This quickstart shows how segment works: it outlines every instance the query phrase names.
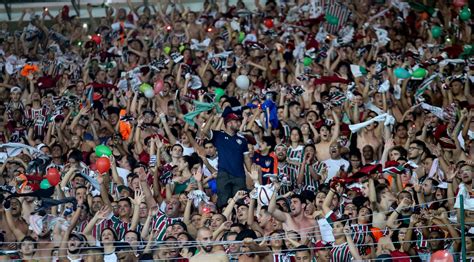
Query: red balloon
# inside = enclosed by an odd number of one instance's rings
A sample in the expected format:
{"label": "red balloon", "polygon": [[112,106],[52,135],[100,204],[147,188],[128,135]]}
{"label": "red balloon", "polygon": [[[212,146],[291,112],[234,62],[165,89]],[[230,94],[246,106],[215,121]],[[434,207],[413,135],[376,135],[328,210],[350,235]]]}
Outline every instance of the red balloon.
{"label": "red balloon", "polygon": [[97,159],[96,164],[97,169],[101,174],[106,172],[110,169],[111,165],[110,160],[106,157],[101,157]]}
{"label": "red balloon", "polygon": [[453,3],[454,6],[459,8],[460,7],[464,7],[462,6],[466,5],[466,1],[464,0],[454,0]]}
{"label": "red balloon", "polygon": [[55,168],[49,168],[45,177],[51,185],[51,186],[55,186],[60,183],[61,177],[59,171]]}
{"label": "red balloon", "polygon": [[268,28],[273,28],[274,24],[273,19],[267,18],[269,19],[265,19],[264,21],[264,25]]}
{"label": "red balloon", "polygon": [[92,34],[91,39],[95,44],[99,45],[101,42],[101,36],[99,35],[93,35]]}
{"label": "red balloon", "polygon": [[161,92],[163,90],[164,86],[163,80],[161,79],[160,79],[156,81],[154,85],[154,92],[157,93]]}
{"label": "red balloon", "polygon": [[430,257],[430,262],[454,262],[453,256],[446,250],[441,250],[432,254],[431,259]]}

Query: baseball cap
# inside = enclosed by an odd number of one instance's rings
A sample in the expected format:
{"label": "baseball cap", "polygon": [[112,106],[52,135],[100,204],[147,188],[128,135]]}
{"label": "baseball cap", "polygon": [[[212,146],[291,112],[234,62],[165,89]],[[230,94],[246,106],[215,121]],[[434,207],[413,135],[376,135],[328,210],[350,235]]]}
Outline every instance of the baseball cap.
{"label": "baseball cap", "polygon": [[227,123],[232,120],[241,120],[241,119],[237,114],[233,113],[230,113],[226,115],[224,121],[226,123]]}

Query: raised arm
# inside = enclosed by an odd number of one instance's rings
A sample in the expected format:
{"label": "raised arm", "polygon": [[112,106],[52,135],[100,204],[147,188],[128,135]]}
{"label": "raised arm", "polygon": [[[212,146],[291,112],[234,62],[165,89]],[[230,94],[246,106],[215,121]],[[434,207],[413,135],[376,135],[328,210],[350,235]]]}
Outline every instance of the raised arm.
{"label": "raised arm", "polygon": [[274,183],[275,190],[274,191],[270,200],[270,202],[268,208],[268,212],[276,219],[281,222],[286,222],[290,219],[291,219],[289,214],[284,212],[283,212],[277,208],[276,201],[278,193],[280,189],[280,184],[278,183]]}

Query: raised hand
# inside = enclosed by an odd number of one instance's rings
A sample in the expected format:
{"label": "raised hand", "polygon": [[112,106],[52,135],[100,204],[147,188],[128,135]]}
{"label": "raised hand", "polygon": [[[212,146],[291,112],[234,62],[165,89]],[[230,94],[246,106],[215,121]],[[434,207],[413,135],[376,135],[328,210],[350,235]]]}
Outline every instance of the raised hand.
{"label": "raised hand", "polygon": [[249,174],[252,180],[254,181],[258,181],[259,179],[260,174],[260,170],[261,170],[259,166],[255,164],[254,163],[251,167],[250,173]]}
{"label": "raised hand", "polygon": [[137,191],[139,190],[135,191],[135,195],[133,199],[130,199],[132,203],[133,204],[138,206],[139,204],[140,206],[140,203],[144,202],[145,198],[145,196],[142,191]]}
{"label": "raised hand", "polygon": [[247,193],[246,191],[242,190],[239,191],[238,190],[233,198],[235,202],[236,200],[236,202],[239,201],[239,200],[244,198]]}
{"label": "raised hand", "polygon": [[106,219],[110,213],[111,211],[109,207],[110,206],[105,206],[101,208],[95,215],[98,219]]}

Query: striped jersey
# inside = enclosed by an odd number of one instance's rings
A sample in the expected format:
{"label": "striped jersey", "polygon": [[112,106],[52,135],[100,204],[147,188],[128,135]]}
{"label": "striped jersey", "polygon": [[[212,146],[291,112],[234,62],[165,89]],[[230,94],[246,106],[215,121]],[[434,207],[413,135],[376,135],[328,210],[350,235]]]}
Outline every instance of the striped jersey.
{"label": "striped jersey", "polygon": [[[299,163],[301,163],[303,159],[304,147],[303,145],[299,145],[295,148],[294,148],[291,146],[288,147],[287,156],[287,161],[291,161]],[[293,166],[298,172],[300,167],[299,165],[289,164],[292,166]]]}
{"label": "striped jersey", "polygon": [[183,218],[169,218],[162,212],[160,212],[152,217],[152,230],[157,230],[158,232],[157,236],[156,241],[161,241],[165,239],[166,235],[166,230],[169,225],[176,221],[182,221]]}
{"label": "striped jersey", "polygon": [[273,253],[272,255],[273,259],[274,262],[290,262],[294,261],[294,255],[293,257],[288,255],[288,254],[277,253]]}
{"label": "striped jersey", "polygon": [[348,243],[347,242],[340,245],[337,245],[333,244],[333,246],[330,251],[330,261],[333,262],[349,262],[352,260],[352,256],[349,249]]}
{"label": "striped jersey", "polygon": [[286,178],[286,182],[287,180],[289,182],[284,184],[282,183],[279,194],[284,194],[291,191],[295,188],[297,181],[297,170],[292,166],[287,163],[279,163],[278,170],[278,176],[281,178]]}

